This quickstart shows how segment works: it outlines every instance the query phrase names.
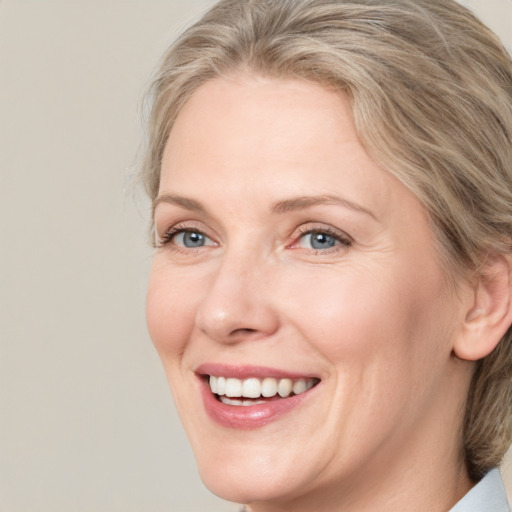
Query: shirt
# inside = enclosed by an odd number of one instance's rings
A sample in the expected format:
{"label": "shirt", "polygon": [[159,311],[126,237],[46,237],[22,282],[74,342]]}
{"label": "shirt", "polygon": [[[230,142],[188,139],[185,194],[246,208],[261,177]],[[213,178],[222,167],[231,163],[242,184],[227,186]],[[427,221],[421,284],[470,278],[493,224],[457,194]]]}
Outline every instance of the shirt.
{"label": "shirt", "polygon": [[499,470],[496,467],[487,473],[480,482],[478,482],[449,512],[511,512],[504,486]]}

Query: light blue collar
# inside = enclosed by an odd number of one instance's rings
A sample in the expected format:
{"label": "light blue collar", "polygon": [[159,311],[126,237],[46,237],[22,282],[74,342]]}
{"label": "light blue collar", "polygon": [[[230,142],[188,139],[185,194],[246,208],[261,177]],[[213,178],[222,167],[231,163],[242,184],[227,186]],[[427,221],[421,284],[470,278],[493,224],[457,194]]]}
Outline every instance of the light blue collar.
{"label": "light blue collar", "polygon": [[511,512],[507,499],[506,493],[500,473],[498,469],[494,468],[487,473],[482,480],[473,487],[449,512]]}

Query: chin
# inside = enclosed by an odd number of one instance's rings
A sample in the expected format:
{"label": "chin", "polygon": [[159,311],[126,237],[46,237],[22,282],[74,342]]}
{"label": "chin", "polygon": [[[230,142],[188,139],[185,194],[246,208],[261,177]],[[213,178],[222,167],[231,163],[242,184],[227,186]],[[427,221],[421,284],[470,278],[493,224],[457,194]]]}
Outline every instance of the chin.
{"label": "chin", "polygon": [[283,471],[279,468],[268,467],[268,461],[249,460],[240,462],[232,461],[228,464],[202,463],[198,460],[200,476],[206,487],[213,493],[221,498],[231,502],[247,504],[258,502],[269,502],[286,500],[292,498],[299,493],[298,489],[303,489],[307,480],[297,479],[297,475],[291,475],[289,470]]}
{"label": "chin", "polygon": [[[190,439],[201,479],[206,487],[213,493],[223,499],[237,503],[249,504],[255,502],[278,501],[295,495],[298,489],[302,489],[313,480],[311,470],[313,462],[305,472],[305,461],[299,462],[297,455],[297,449],[287,444],[285,439],[281,439],[281,443],[276,443],[273,429],[266,428],[248,432],[235,431],[227,432],[215,427],[199,431],[194,428],[186,429]],[[301,473],[296,469],[301,467]],[[278,447],[282,443],[282,450]],[[195,422],[194,427],[199,426]]]}

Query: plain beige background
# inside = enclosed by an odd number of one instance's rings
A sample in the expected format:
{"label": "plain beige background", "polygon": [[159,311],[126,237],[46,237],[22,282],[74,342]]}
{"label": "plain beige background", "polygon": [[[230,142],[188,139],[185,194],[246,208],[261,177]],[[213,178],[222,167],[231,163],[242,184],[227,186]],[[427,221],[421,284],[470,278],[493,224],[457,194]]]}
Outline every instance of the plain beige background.
{"label": "plain beige background", "polygon": [[[141,100],[148,78],[165,46],[212,0],[102,0],[2,0],[0,8],[0,512],[187,512],[234,511],[235,507],[212,496],[200,483],[188,444],[175,413],[160,364],[146,334],[144,316],[145,284],[151,256],[145,233],[149,207],[141,194],[134,193],[135,158],[141,135]],[[482,15],[512,49],[512,0],[474,0],[465,2]],[[512,470],[504,472],[512,495]]]}

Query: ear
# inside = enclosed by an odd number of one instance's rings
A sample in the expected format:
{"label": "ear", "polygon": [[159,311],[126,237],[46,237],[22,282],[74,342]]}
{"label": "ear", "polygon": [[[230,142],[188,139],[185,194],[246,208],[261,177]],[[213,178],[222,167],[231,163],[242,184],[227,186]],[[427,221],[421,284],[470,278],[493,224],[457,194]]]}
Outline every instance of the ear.
{"label": "ear", "polygon": [[489,255],[478,275],[472,285],[472,291],[470,305],[467,310],[462,331],[455,341],[454,346],[454,354],[462,360],[475,361],[484,357],[491,353],[499,343],[512,323],[512,255],[508,254]]}

